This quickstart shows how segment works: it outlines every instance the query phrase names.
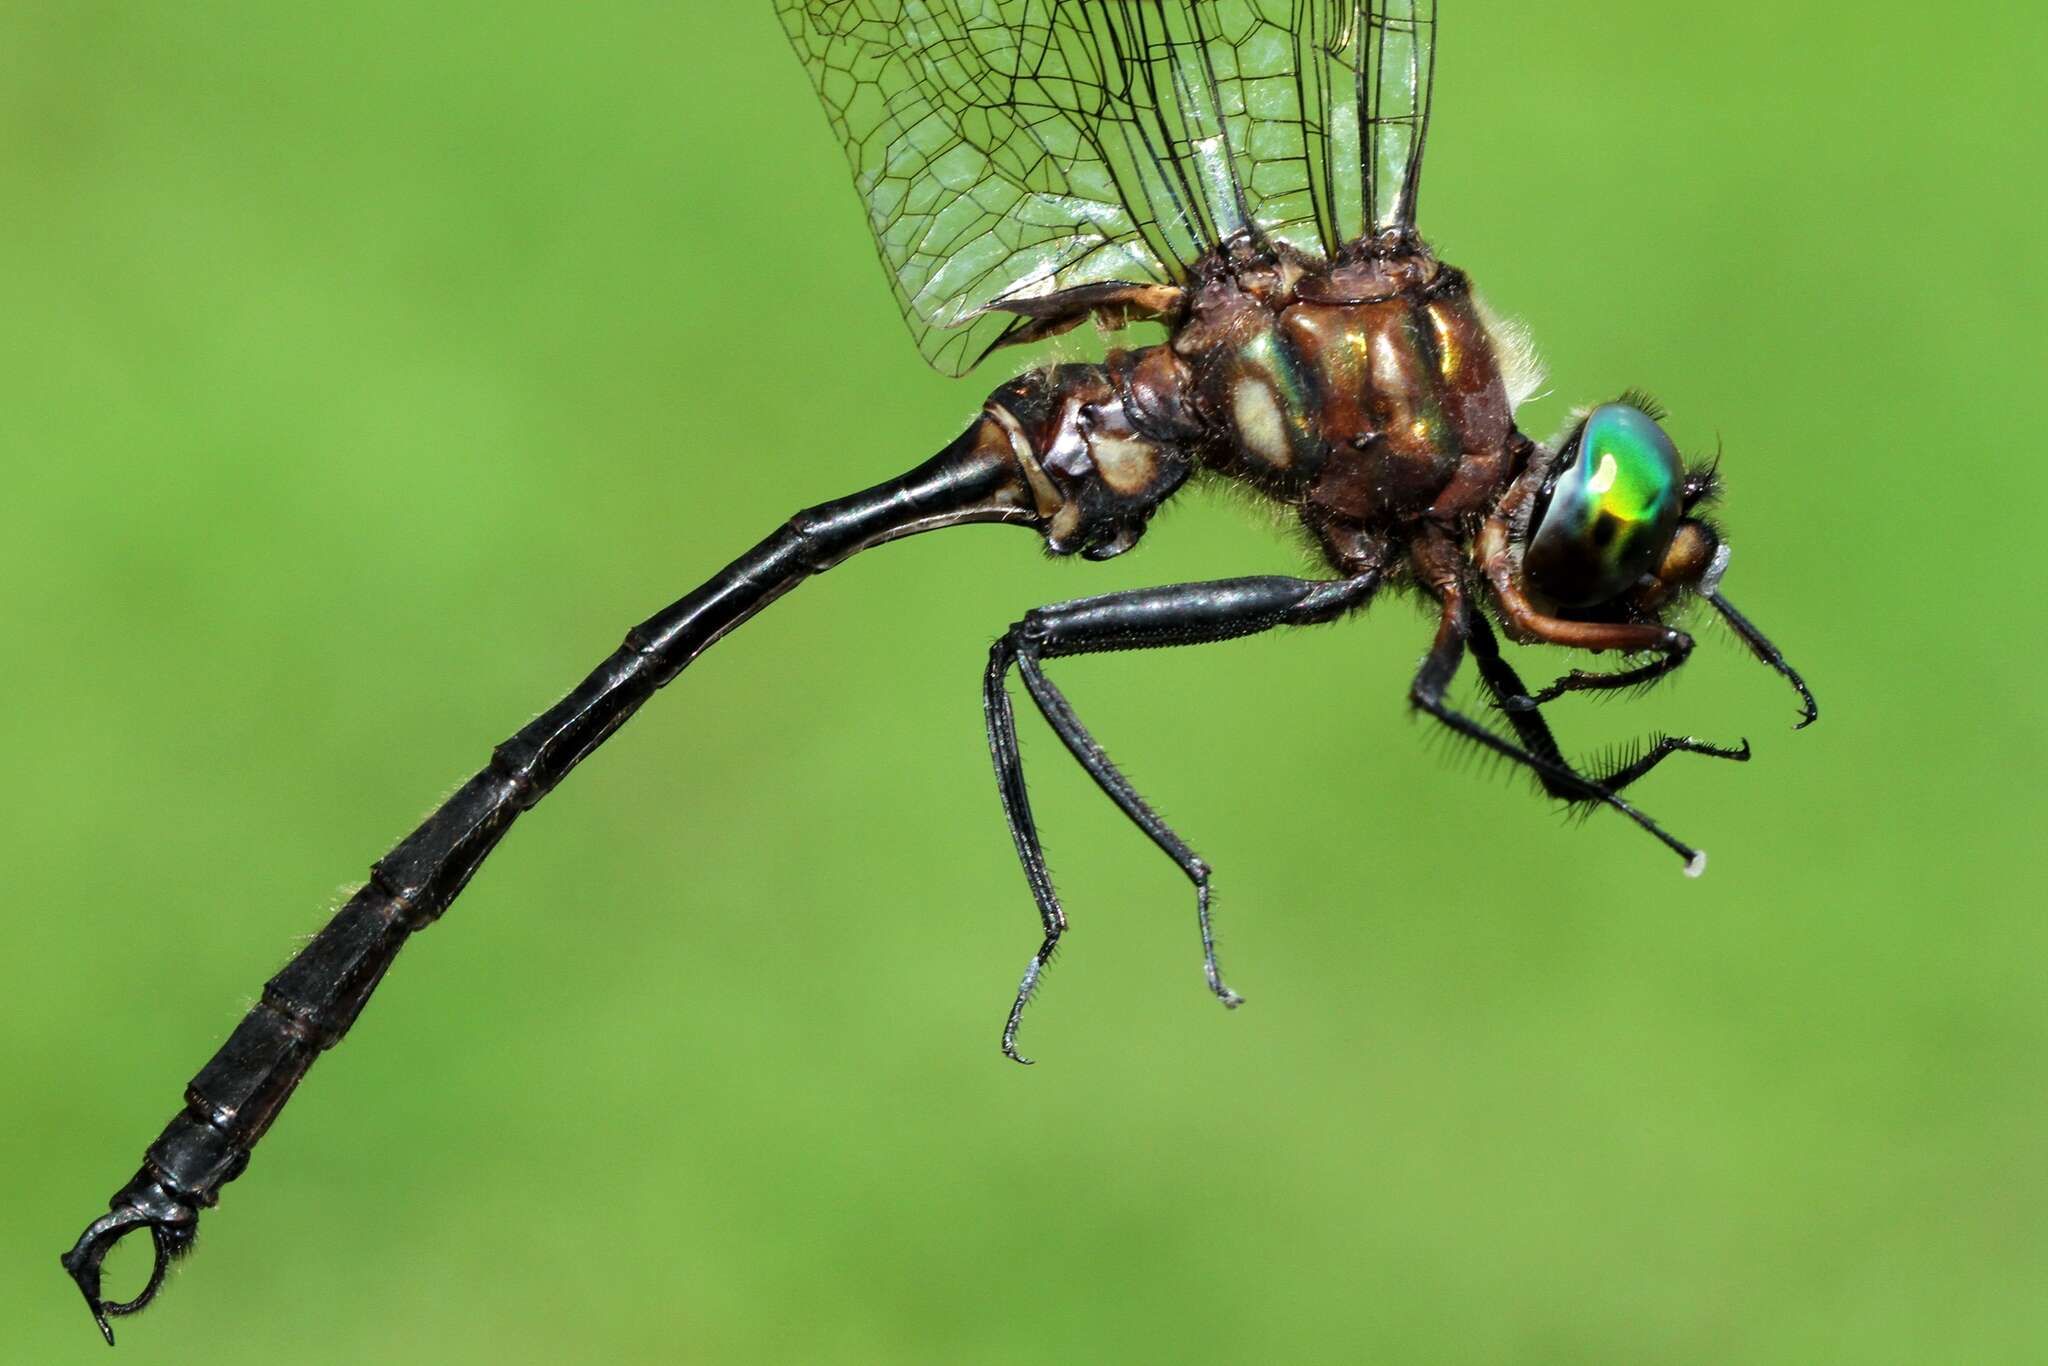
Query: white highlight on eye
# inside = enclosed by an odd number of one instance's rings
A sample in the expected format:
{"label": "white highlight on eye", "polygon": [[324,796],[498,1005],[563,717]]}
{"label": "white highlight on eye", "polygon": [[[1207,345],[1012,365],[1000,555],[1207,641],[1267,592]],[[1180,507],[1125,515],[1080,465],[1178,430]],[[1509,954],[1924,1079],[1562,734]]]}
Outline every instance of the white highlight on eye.
{"label": "white highlight on eye", "polygon": [[1600,463],[1588,480],[1586,487],[1588,492],[1595,495],[1604,495],[1611,490],[1618,476],[1618,464],[1612,452],[1602,452]]}

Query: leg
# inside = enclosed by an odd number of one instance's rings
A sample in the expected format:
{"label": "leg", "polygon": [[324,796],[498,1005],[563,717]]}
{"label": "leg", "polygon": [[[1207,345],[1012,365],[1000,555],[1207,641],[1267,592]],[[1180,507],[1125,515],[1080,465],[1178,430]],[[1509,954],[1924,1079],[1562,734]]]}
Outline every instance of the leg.
{"label": "leg", "polygon": [[[1430,565],[1418,560],[1418,568],[1443,605],[1436,637],[1411,686],[1411,701],[1455,732],[1530,768],[1552,793],[1571,799],[1606,805],[1622,813],[1684,859],[1689,877],[1704,872],[1705,855],[1675,838],[1609,788],[1578,773],[1562,760],[1507,741],[1446,704],[1445,696],[1462,658],[1476,615],[1470,611],[1464,589],[1454,576],[1429,573]],[[1557,750],[1553,739],[1546,745],[1552,756]],[[1627,776],[1632,780],[1649,766]],[[1547,723],[1541,733],[1548,736]]]}
{"label": "leg", "polygon": [[1005,1055],[1024,1063],[1014,1044],[1022,1014],[1067,924],[1047,869],[1029,806],[1005,679],[1015,665],[1040,712],[1086,771],[1126,816],[1170,857],[1195,886],[1206,978],[1212,991],[1229,1007],[1241,1001],[1224,983],[1216,962],[1209,912],[1209,868],[1122,776],[1041,668],[1041,660],[1062,656],[1205,643],[1255,634],[1279,626],[1322,622],[1366,604],[1381,581],[1377,570],[1334,582],[1266,577],[1167,586],[1052,605],[1032,611],[994,644],[984,679],[984,709],[1004,812],[1043,922],[1044,940],[1028,965],[1006,1023],[1002,1044]]}
{"label": "leg", "polygon": [[[1500,653],[1494,634],[1483,613],[1475,611],[1469,615],[1469,640],[1476,666],[1491,698],[1505,715],[1526,750],[1610,792],[1619,792],[1649,772],[1672,753],[1693,753],[1745,763],[1751,755],[1746,739],[1737,749],[1716,746],[1685,737],[1657,736],[1645,753],[1603,774],[1581,775],[1565,760],[1545,719],[1537,707],[1515,708],[1510,701],[1528,696],[1521,678]],[[1583,788],[1570,788],[1541,771],[1537,775],[1548,795],[1572,802],[1588,801]]]}
{"label": "leg", "polygon": [[1791,667],[1782,654],[1762,633],[1758,628],[1716,591],[1704,594],[1707,600],[1725,619],[1758,658],[1786,678],[1796,690],[1803,702],[1802,719],[1795,725],[1795,729],[1802,729],[1817,720],[1817,702],[1798,672]]}
{"label": "leg", "polygon": [[[1536,693],[1507,696],[1501,700],[1502,708],[1509,713],[1527,712],[1571,692],[1625,689],[1651,683],[1682,665],[1690,655],[1692,639],[1683,632],[1656,628],[1665,639],[1653,648],[1666,651],[1647,663],[1619,671],[1593,671],[1574,669]],[[1637,626],[1619,625],[1612,628],[1616,631],[1635,631]],[[1634,647],[1616,646],[1622,650]]]}
{"label": "leg", "polygon": [[1049,962],[1067,922],[1049,874],[1030,807],[1017,742],[1013,710],[1004,680],[1015,657],[1006,636],[992,649],[983,684],[985,723],[1006,821],[1043,923],[1044,939],[1026,969],[1003,1032],[1002,1047],[1006,1057],[1028,1064],[1015,1050],[1015,1039],[1025,1004],[1035,992],[1040,975]]}
{"label": "leg", "polygon": [[1653,623],[1606,623],[1569,621],[1540,612],[1528,599],[1517,582],[1508,550],[1507,526],[1496,517],[1483,530],[1475,546],[1492,595],[1510,636],[1520,642],[1553,644],[1595,651],[1656,652],[1660,657],[1642,665],[1612,672],[1573,670],[1536,694],[1516,693],[1502,699],[1502,707],[1511,714],[1528,711],[1570,692],[1620,689],[1651,683],[1685,663],[1694,643],[1688,634]]}

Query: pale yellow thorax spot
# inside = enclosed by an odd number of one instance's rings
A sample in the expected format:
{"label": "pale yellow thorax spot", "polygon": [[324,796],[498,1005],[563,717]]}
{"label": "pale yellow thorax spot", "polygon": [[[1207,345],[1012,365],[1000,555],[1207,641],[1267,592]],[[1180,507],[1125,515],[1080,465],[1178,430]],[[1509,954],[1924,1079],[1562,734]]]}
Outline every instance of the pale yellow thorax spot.
{"label": "pale yellow thorax spot", "polygon": [[1151,483],[1157,471],[1156,447],[1143,439],[1109,436],[1098,433],[1091,438],[1089,449],[1096,469],[1105,484],[1120,494],[1133,495],[1143,490]]}
{"label": "pale yellow thorax spot", "polygon": [[1287,437],[1286,421],[1278,401],[1270,387],[1256,380],[1244,379],[1235,386],[1232,399],[1234,423],[1247,448],[1276,468],[1291,464],[1292,449]]}

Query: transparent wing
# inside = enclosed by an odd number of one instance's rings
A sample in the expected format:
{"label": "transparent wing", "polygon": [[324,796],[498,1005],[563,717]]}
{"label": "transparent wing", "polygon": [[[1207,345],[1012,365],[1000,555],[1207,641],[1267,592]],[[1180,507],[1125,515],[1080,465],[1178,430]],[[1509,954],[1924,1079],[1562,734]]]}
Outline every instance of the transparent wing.
{"label": "transparent wing", "polygon": [[1364,202],[1371,205],[1374,231],[1398,230],[1404,237],[1413,233],[1433,85],[1436,0],[1364,5],[1366,53],[1360,91],[1367,155],[1363,162]]}
{"label": "transparent wing", "polygon": [[1434,0],[777,0],[779,15],[845,150],[887,273],[922,353],[941,371],[964,374],[1020,322],[991,306],[1095,283],[1177,283],[1202,254],[1246,231],[1325,257],[1362,234],[1369,202],[1375,227],[1410,227],[1426,121],[1434,21]]}

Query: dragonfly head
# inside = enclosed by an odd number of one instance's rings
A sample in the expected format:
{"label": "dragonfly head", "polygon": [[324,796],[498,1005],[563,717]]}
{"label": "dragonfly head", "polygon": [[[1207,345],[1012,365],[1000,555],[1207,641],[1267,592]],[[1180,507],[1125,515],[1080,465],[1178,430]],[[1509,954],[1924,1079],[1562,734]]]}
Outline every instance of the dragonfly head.
{"label": "dragonfly head", "polygon": [[1707,523],[1689,515],[1694,506],[1710,498],[1715,485],[1711,468],[1688,473],[1651,400],[1633,394],[1597,407],[1581,418],[1553,457],[1531,506],[1522,558],[1524,579],[1535,592],[1564,609],[1596,609],[1646,592],[1657,602],[1711,573],[1720,538]]}
{"label": "dragonfly head", "polygon": [[1790,681],[1802,700],[1801,728],[1818,716],[1812,693],[1767,637],[1722,597],[1719,586],[1731,553],[1713,523],[1696,513],[1719,492],[1714,458],[1687,466],[1661,425],[1662,411],[1646,396],[1633,393],[1587,412],[1547,463],[1535,495],[1516,516],[1524,588],[1576,619],[1656,621],[1688,593],[1704,599],[1730,624],[1756,656]]}

